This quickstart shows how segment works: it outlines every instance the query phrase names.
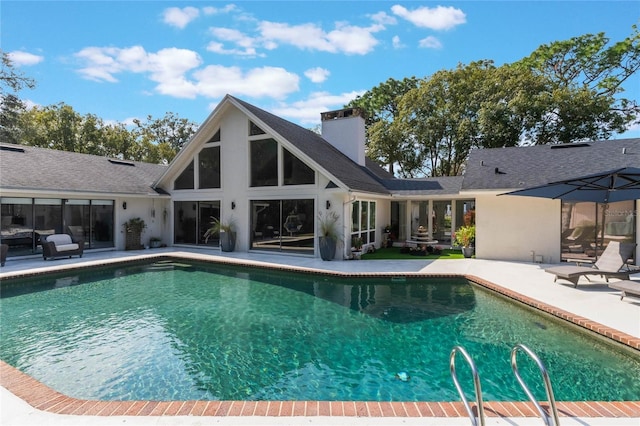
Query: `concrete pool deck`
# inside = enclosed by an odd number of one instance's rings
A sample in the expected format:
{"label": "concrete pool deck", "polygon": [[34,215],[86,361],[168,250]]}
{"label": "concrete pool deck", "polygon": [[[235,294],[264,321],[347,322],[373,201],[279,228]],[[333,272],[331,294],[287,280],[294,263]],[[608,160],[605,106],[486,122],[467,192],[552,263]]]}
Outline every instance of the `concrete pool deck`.
{"label": "concrete pool deck", "polygon": [[[63,259],[44,262],[41,257],[30,259],[10,259],[0,271],[0,279],[76,267],[90,267],[118,261],[163,255],[172,255],[200,260],[217,260],[301,268],[312,271],[329,271],[347,274],[395,273],[412,274],[465,275],[482,285],[499,290],[506,295],[600,333],[640,351],[640,299],[628,298],[620,301],[619,292],[607,287],[603,280],[592,278],[592,283],[583,279],[576,289],[570,284],[554,283],[552,275],[544,272],[545,264],[492,261],[479,259],[382,261],[339,261],[325,262],[315,258],[256,253],[225,253],[207,250],[170,248],[128,252],[87,252],[83,258]],[[119,424],[140,425],[301,425],[305,424],[326,425],[467,425],[470,421],[460,403],[341,403],[307,402],[273,402],[222,404],[170,403],[154,405],[156,411],[139,407],[136,411],[130,403],[128,412],[138,415],[124,415],[115,408],[92,408],[96,415],[77,415],[79,401],[68,401],[66,409],[54,410],[55,404],[36,404],[28,398],[32,388],[43,386],[4,364],[0,370],[0,424],[5,425],[105,425]],[[562,425],[640,425],[640,402],[610,403],[558,403]],[[529,403],[508,403],[498,404],[489,402],[490,411],[485,419],[487,425],[541,425],[541,419],[531,416]]]}

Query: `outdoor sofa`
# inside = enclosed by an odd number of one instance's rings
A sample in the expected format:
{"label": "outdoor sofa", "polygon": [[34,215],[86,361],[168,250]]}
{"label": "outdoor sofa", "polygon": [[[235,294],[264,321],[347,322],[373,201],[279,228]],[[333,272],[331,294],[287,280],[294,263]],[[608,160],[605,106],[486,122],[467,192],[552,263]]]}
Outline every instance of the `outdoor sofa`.
{"label": "outdoor sofa", "polygon": [[559,279],[563,279],[573,283],[576,288],[580,277],[584,276],[588,279],[589,275],[597,275],[602,276],[607,283],[609,278],[618,278],[622,280],[629,280],[629,275],[630,271],[627,265],[627,261],[632,257],[636,247],[636,243],[622,243],[615,241],[611,241],[592,267],[581,266],[577,265],[567,265],[557,266],[545,269],[544,271],[555,275],[554,282]]}
{"label": "outdoor sofa", "polygon": [[43,260],[52,259],[58,257],[68,257],[70,258],[75,255],[82,257],[84,248],[84,240],[78,239],[74,240],[69,234],[54,234],[46,237],[42,237]]}

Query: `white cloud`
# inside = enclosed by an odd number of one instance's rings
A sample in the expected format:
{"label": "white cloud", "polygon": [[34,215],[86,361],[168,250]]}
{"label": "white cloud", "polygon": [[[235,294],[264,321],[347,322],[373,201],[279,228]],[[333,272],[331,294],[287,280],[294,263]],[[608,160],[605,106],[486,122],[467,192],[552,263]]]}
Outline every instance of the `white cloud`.
{"label": "white cloud", "polygon": [[394,49],[398,49],[406,47],[401,41],[399,36],[395,35],[397,36],[393,36],[392,40],[392,44],[394,48]]}
{"label": "white cloud", "polygon": [[122,49],[111,47],[90,47],[83,49],[74,55],[84,62],[85,66],[79,69],[79,73],[85,78],[96,81],[117,82],[116,75],[127,72],[133,73],[148,74],[150,79],[157,83],[156,90],[161,93],[177,97],[193,98],[196,94],[195,87],[186,80],[185,73],[201,65],[202,61],[199,55],[195,52],[184,49],[171,48],[163,49],[155,53],[146,52],[140,45]]}
{"label": "white cloud", "polygon": [[237,10],[237,6],[233,4],[229,4],[221,8],[218,8],[209,6],[207,7],[203,7],[203,12],[207,15],[211,15],[227,13]]}
{"label": "white cloud", "polygon": [[210,51],[221,54],[230,54],[242,56],[258,56],[255,47],[257,40],[240,32],[239,30],[226,28],[211,28],[210,31],[212,35],[220,40],[233,43],[243,49],[229,49],[225,48],[223,43],[215,41],[210,42],[206,49]]}
{"label": "white cloud", "polygon": [[382,25],[393,25],[397,24],[397,20],[395,17],[388,15],[386,12],[383,11],[376,13],[369,16],[374,22],[379,24]]}
{"label": "white cloud", "polygon": [[203,61],[197,53],[190,50],[174,48],[161,49],[157,52],[146,52],[140,45],[122,49],[111,47],[88,47],[75,54],[85,64],[78,72],[85,78],[96,81],[117,82],[117,75],[125,73],[146,74],[151,81],[156,83],[155,92],[177,98],[194,98],[198,96],[211,97],[219,97],[229,93],[257,98],[264,97],[282,99],[289,94],[299,90],[300,77],[279,67],[263,67],[250,69],[245,71],[238,67],[228,67],[212,65],[199,69]]}
{"label": "white cloud", "polygon": [[44,61],[44,56],[37,55],[22,51],[14,51],[12,52],[8,52],[7,55],[11,61],[13,65],[18,66],[29,66],[37,64]]}
{"label": "white cloud", "polygon": [[342,108],[346,104],[358,96],[362,95],[366,91],[354,91],[335,95],[325,92],[314,92],[305,100],[294,102],[290,104],[283,104],[277,107],[270,109],[274,114],[288,118],[306,125],[316,125],[320,123],[320,113]]}
{"label": "white cloud", "polygon": [[338,23],[333,31],[326,32],[315,24],[290,25],[285,23],[262,21],[258,27],[264,41],[270,48],[274,48],[279,44],[291,45],[301,49],[322,51],[332,53],[339,53],[364,55],[370,52],[379,43],[372,34],[380,30],[378,26],[366,27],[359,27]]}
{"label": "white cloud", "polygon": [[391,9],[393,13],[409,21],[418,27],[427,28],[435,30],[448,30],[458,25],[466,23],[466,14],[459,9],[451,7],[438,6],[434,8],[424,7],[419,7],[415,10],[411,11],[400,5],[394,5]]}
{"label": "white cloud", "polygon": [[197,81],[196,86],[199,94],[209,97],[219,97],[229,93],[236,95],[243,95],[255,98],[266,97],[281,99],[291,93],[299,90],[299,76],[279,67],[264,67],[252,69],[245,73],[238,67],[227,67],[216,65],[211,65],[195,72],[194,76]]}
{"label": "white cloud", "polygon": [[305,71],[304,74],[308,79],[314,83],[321,83],[326,81],[331,72],[326,69],[319,67],[315,67],[317,68],[312,68]]}
{"label": "white cloud", "polygon": [[163,21],[167,24],[181,29],[185,28],[188,24],[199,16],[199,9],[192,7],[186,7],[182,9],[176,7],[166,8],[163,14]]}
{"label": "white cloud", "polygon": [[432,36],[429,36],[419,41],[419,47],[423,48],[427,48],[438,49],[442,48],[442,44],[436,37]]}

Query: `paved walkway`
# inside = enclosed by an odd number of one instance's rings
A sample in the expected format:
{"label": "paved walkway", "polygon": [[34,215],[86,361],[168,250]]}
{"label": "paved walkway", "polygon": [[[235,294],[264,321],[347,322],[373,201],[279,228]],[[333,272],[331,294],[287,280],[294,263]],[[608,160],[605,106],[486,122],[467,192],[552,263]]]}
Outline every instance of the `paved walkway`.
{"label": "paved walkway", "polygon": [[[514,296],[532,305],[550,306],[554,312],[583,321],[591,328],[628,341],[640,349],[640,300],[629,298],[619,301],[619,292],[609,289],[603,281],[581,281],[576,289],[570,284],[553,283],[553,276],[544,272],[545,265],[526,263],[491,261],[476,259],[431,261],[422,259],[399,261],[348,261],[324,262],[318,259],[274,254],[242,253],[223,253],[207,250],[177,249],[161,249],[133,252],[88,252],[83,258],[65,259],[44,262],[41,258],[9,260],[0,271],[0,279],[12,276],[71,268],[80,265],[102,265],[128,258],[135,258],[167,253],[199,259],[217,258],[229,262],[263,263],[293,266],[299,268],[347,273],[460,274],[477,277],[480,282],[501,287]],[[4,388],[0,388],[0,424],[5,425],[110,425],[115,424],[142,425],[308,425],[468,425],[470,420],[465,417],[360,417],[298,416],[272,417],[265,416],[237,417],[149,416],[145,417],[123,416],[74,416],[53,414],[35,409]],[[633,417],[561,417],[562,425],[640,425],[640,414]],[[487,417],[487,425],[541,425],[540,418],[525,417]],[[640,405],[634,403],[633,413],[640,413]]]}

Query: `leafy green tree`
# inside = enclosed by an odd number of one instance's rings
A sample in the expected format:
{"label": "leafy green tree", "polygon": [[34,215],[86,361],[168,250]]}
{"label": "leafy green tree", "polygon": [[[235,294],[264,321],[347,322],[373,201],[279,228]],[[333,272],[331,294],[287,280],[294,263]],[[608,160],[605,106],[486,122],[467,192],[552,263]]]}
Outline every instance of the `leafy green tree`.
{"label": "leafy green tree", "polygon": [[566,143],[587,139],[606,139],[616,132],[624,132],[638,118],[640,111],[637,100],[628,99],[620,95],[624,92],[623,84],[640,69],[640,34],[634,24],[631,36],[610,45],[610,40],[604,33],[588,34],[541,46],[530,55],[513,65],[528,68],[552,81],[551,93],[545,113],[540,116],[540,120],[531,130],[530,138],[538,144],[555,143]]}
{"label": "leafy green tree", "polygon": [[20,116],[26,109],[23,101],[18,97],[17,93],[21,90],[25,88],[31,89],[35,87],[35,81],[16,70],[7,53],[0,51],[1,56],[0,79],[0,140],[10,143],[20,143],[22,136],[22,132]]}
{"label": "leafy green tree", "polygon": [[390,173],[394,174],[394,164],[400,164],[400,171],[413,168],[403,164],[406,157],[397,154],[402,150],[407,150],[408,142],[396,138],[401,135],[391,129],[390,124],[398,118],[398,103],[401,96],[418,85],[419,80],[415,77],[409,77],[402,80],[396,80],[391,78],[361,95],[346,105],[347,108],[356,107],[362,109],[365,113],[367,132],[367,155],[387,165]]}
{"label": "leafy green tree", "polygon": [[175,155],[197,130],[198,125],[184,118],[180,118],[175,114],[171,112],[167,112],[163,118],[154,119],[150,114],[145,122],[138,119],[134,120],[134,123],[137,127],[141,139],[147,143],[154,143],[159,146],[163,146],[162,151],[168,156],[162,160],[171,161]]}

